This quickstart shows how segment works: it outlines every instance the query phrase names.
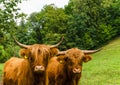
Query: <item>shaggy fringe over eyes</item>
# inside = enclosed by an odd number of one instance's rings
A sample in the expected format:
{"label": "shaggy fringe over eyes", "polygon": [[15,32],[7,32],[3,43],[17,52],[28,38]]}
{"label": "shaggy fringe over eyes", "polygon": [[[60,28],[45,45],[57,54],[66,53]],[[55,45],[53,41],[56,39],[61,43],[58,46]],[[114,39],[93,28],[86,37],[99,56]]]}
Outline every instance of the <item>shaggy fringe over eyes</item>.
{"label": "shaggy fringe over eyes", "polygon": [[33,55],[34,57],[34,62],[35,60],[34,65],[37,64],[38,60],[39,62],[39,57],[44,57],[42,56],[47,57],[49,58],[50,56],[50,48],[46,47],[48,46],[41,45],[43,46],[38,46],[34,49],[32,49],[32,54],[35,54]]}

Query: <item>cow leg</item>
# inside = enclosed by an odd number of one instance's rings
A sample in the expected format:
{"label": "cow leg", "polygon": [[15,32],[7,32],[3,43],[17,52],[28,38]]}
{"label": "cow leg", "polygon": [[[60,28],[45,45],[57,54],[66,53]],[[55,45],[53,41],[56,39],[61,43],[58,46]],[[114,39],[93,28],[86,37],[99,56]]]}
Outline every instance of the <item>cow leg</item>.
{"label": "cow leg", "polygon": [[79,85],[79,79],[76,80],[76,85]]}
{"label": "cow leg", "polygon": [[45,85],[49,85],[48,73],[46,71],[45,81]]}

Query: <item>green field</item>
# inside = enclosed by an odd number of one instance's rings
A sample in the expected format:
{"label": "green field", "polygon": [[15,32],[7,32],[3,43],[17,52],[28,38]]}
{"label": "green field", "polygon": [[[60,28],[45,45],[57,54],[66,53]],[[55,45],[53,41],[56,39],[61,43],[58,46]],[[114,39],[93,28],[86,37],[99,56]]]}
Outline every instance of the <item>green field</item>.
{"label": "green field", "polygon": [[120,38],[118,38],[112,41],[107,45],[103,47],[103,49],[99,52],[92,55],[93,56],[93,60],[87,63],[84,63],[83,66],[83,70],[82,77],[80,81],[80,85],[120,85]]}
{"label": "green field", "polygon": [[0,76],[2,73],[4,64],[0,63]]}
{"label": "green field", "polygon": [[0,63],[0,85],[1,85],[2,76],[3,72],[3,68],[4,64]]}

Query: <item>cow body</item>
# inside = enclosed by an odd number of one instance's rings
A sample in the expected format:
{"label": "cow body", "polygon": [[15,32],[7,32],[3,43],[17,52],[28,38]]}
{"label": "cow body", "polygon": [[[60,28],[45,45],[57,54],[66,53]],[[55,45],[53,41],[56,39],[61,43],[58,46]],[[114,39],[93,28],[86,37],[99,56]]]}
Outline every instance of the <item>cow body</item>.
{"label": "cow body", "polygon": [[47,81],[46,85],[78,85],[81,75],[82,71],[82,63],[91,60],[91,56],[85,54],[80,50],[76,48],[73,48],[66,51],[68,52],[64,53],[66,54],[60,55],[56,57],[51,58],[48,64],[48,66],[46,72],[46,83]]}
{"label": "cow body", "polygon": [[22,59],[14,57],[13,57],[10,59],[5,63],[4,70],[3,85],[34,85],[34,79],[31,68],[30,67],[29,63],[27,59]]}
{"label": "cow body", "polygon": [[44,85],[45,83],[45,70],[48,62],[51,57],[52,56],[58,53],[58,49],[56,48],[50,48],[50,46],[46,45],[35,44],[28,47],[29,48],[24,48],[20,50],[20,55],[24,58],[17,58],[13,57],[6,62],[5,63],[4,69],[3,72],[4,70],[3,81],[3,85]]}

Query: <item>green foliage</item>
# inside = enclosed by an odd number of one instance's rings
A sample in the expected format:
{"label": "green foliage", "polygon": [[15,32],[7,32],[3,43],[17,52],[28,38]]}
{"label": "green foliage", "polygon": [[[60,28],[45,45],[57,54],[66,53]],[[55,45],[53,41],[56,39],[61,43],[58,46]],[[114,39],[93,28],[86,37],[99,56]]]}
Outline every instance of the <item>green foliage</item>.
{"label": "green foliage", "polygon": [[[60,50],[65,50],[73,47],[77,47],[81,49],[93,49],[98,48],[120,34],[120,0],[70,0],[68,4],[69,5],[66,5],[64,9],[62,8],[58,8],[53,4],[49,5],[45,5],[41,11],[32,13],[27,19],[26,16],[23,12],[22,14],[18,13],[19,8],[17,8],[17,4],[21,2],[23,0],[1,0],[0,3],[3,7],[4,8],[0,8],[0,45],[3,46],[5,51],[8,55],[7,59],[9,59],[12,55],[18,56],[18,52],[19,48],[14,43],[13,39],[11,38],[11,34],[15,36],[16,36],[17,40],[22,43],[25,44],[32,44],[39,43],[50,44],[54,44],[58,42],[63,35],[65,38],[63,42],[60,46]],[[21,21],[18,26],[15,20],[19,18]]]}
{"label": "green foliage", "polygon": [[7,53],[6,60],[7,60],[12,57],[15,56],[15,57],[19,57],[19,52],[20,48],[18,46],[14,45],[10,44],[12,45],[8,45],[9,48],[6,48],[5,51]]}
{"label": "green foliage", "polygon": [[15,44],[13,40],[10,35],[11,34],[6,34],[8,35],[4,36],[3,41],[0,46],[1,46],[1,50],[0,53],[1,51],[0,57],[1,55],[0,59],[0,63],[2,63],[9,59],[10,57],[14,56],[19,57],[19,53],[18,55],[19,51],[20,48],[16,45]]}
{"label": "green foliage", "polygon": [[18,27],[16,21],[17,19],[24,16],[23,14],[18,13],[19,9],[20,10],[17,6],[19,2],[20,4],[22,0],[1,0],[0,3],[0,39],[1,53],[0,62],[4,62],[12,56],[14,55],[14,51],[17,51],[17,48],[16,50],[14,49],[13,51],[14,44],[11,38],[11,35],[9,34],[13,34],[14,35],[16,31],[17,34],[19,30],[17,30]]}
{"label": "green foliage", "polygon": [[69,16],[65,14],[63,9],[62,8],[58,8],[53,5],[48,5],[44,6],[44,7],[41,12],[36,13],[32,13],[28,19],[27,25],[28,23],[29,27],[29,30],[31,30],[31,34],[29,35],[33,35],[32,36],[37,42],[38,43],[53,44],[57,43],[60,39],[61,37],[65,35],[67,28],[67,21]]}
{"label": "green foliage", "polygon": [[0,46],[0,61],[1,63],[5,62],[6,59],[7,61],[7,54],[4,49],[3,46]]}
{"label": "green foliage", "polygon": [[110,15],[109,18],[109,22],[112,26],[114,29],[115,30],[117,30],[117,35],[119,35],[120,33],[120,27],[119,23],[120,25],[119,19],[120,21],[120,1],[118,0],[113,0],[113,2],[109,8],[107,8],[108,11]]}
{"label": "green foliage", "polygon": [[68,15],[72,15],[71,16],[68,21],[68,26],[69,30],[67,35],[70,35],[68,39],[69,39],[68,42],[71,42],[71,38],[72,40],[74,36],[74,43],[75,44],[71,44],[71,48],[72,47],[75,45],[77,47],[85,49],[89,49],[97,47],[102,45],[120,33],[119,29],[120,31],[118,22],[119,24],[118,18],[119,20],[119,15],[120,5],[117,4],[120,4],[120,1],[114,0],[70,0],[69,4],[65,7],[65,11]]}
{"label": "green foliage", "polygon": [[0,31],[4,33],[4,32],[8,32],[13,31],[11,29],[17,26],[16,25],[15,19],[17,19],[19,15],[18,12],[19,8],[17,8],[17,4],[21,2],[21,0],[1,0],[0,5],[3,7],[1,8],[0,9],[0,23],[1,21],[0,25],[0,29],[1,27]]}
{"label": "green foliage", "polygon": [[104,24],[102,24],[99,26],[100,30],[98,30],[99,36],[98,36],[102,43],[103,42],[104,42],[110,39],[111,39],[111,37],[115,36],[116,32],[116,30],[113,30],[115,29],[110,26],[112,25],[108,25],[108,26]]}
{"label": "green foliage", "polygon": [[54,44],[55,43],[59,40],[61,36],[65,36],[65,39],[62,46],[59,48],[63,49],[67,49],[73,47],[78,47],[82,49],[92,49],[98,47],[99,47],[114,37],[119,34],[119,12],[120,8],[119,1],[111,0],[110,1],[106,0],[70,0],[68,5],[63,9],[55,7],[53,4],[44,6],[44,7],[40,12],[36,13],[32,13],[28,19],[28,21],[26,24],[29,31],[29,36],[32,35],[31,38],[30,37],[26,37],[32,39],[33,38],[35,38],[31,41],[38,43]]}

